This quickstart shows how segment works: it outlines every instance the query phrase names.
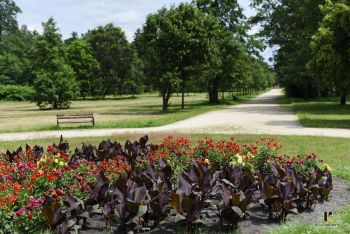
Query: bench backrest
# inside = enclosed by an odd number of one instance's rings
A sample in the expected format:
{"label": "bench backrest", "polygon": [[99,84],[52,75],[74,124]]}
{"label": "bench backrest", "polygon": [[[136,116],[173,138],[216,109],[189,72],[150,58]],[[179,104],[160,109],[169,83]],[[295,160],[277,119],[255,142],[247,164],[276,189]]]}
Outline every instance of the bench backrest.
{"label": "bench backrest", "polygon": [[57,119],[76,119],[89,118],[93,118],[93,114],[59,114],[61,115],[57,115]]}

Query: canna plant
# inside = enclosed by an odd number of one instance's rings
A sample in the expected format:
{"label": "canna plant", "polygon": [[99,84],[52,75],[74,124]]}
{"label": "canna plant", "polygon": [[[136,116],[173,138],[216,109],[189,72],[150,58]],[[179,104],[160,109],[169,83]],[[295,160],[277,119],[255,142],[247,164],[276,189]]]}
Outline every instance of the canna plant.
{"label": "canna plant", "polygon": [[263,204],[267,205],[269,212],[269,218],[275,218],[280,221],[285,222],[286,218],[289,213],[298,213],[297,209],[296,182],[296,178],[287,174],[284,169],[275,164],[270,164],[270,170],[274,173],[266,175],[260,171],[258,174],[259,186],[263,202]]}
{"label": "canna plant", "polygon": [[223,201],[223,209],[219,212],[220,222],[223,227],[234,228],[238,228],[238,221],[246,217],[249,204],[252,202],[253,193],[257,190],[257,182],[252,171],[247,167],[242,168],[238,166],[225,166],[220,174],[220,178],[218,181],[218,190],[220,194]]}
{"label": "canna plant", "polygon": [[200,213],[205,207],[205,203],[209,196],[212,192],[215,185],[216,180],[214,174],[214,170],[207,165],[209,164],[202,163],[195,161],[192,165],[190,169],[183,171],[179,176],[179,188],[172,193],[172,197],[171,202],[172,207],[178,211],[175,222],[185,223],[187,230],[193,230],[198,224],[202,222],[199,218]]}

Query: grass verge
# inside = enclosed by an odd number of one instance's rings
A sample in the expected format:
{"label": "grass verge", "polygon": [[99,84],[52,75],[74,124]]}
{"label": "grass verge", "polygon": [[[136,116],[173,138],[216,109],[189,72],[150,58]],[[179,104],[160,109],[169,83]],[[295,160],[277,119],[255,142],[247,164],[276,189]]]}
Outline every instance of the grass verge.
{"label": "grass verge", "polygon": [[314,225],[297,223],[298,222],[292,222],[287,224],[283,224],[277,227],[272,229],[267,232],[269,234],[341,234],[350,233],[350,205],[338,211],[332,216],[333,220],[332,225],[326,223],[322,220]]}
{"label": "grass verge", "polygon": [[296,113],[299,119],[301,124],[305,127],[324,128],[341,128],[350,129],[350,105],[342,106],[339,105],[339,100],[336,98],[321,98],[314,100],[307,100],[299,98],[295,98],[281,97],[279,100],[282,105],[293,109]]}

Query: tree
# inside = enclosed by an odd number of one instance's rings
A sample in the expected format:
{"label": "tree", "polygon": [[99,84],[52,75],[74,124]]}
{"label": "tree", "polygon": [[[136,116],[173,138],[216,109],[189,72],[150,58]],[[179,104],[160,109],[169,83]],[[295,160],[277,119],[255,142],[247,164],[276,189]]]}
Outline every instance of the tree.
{"label": "tree", "polygon": [[12,32],[16,30],[17,30],[17,22],[16,15],[21,12],[21,9],[17,6],[13,0],[0,0],[0,44],[4,33]]}
{"label": "tree", "polygon": [[28,57],[28,53],[29,49],[32,45],[32,39],[33,33],[29,32],[25,26],[20,29],[19,30],[17,20],[16,18],[17,14],[21,12],[20,8],[16,5],[14,1],[10,0],[0,0],[0,83],[5,84],[22,84],[27,82],[30,78],[29,65],[30,67],[30,60]]}
{"label": "tree", "polygon": [[221,28],[219,22],[213,17],[205,14],[189,4],[181,4],[177,7],[172,7],[169,9],[163,8],[156,13],[147,16],[146,22],[141,31],[138,32],[135,39],[135,44],[141,57],[145,60],[146,74],[153,76],[156,82],[156,86],[160,92],[163,98],[163,110],[166,111],[168,107],[168,102],[174,90],[179,87],[182,93],[182,108],[184,108],[184,95],[186,86],[190,79],[198,79],[203,76],[219,58],[217,45],[221,34]]}
{"label": "tree", "polygon": [[32,32],[28,30],[26,26],[22,26],[21,28],[13,32],[3,35],[2,44],[2,49],[0,53],[0,67],[3,69],[0,69],[0,83],[5,84],[31,84],[33,81],[33,76],[31,72],[32,54],[33,47],[36,39],[36,32]]}
{"label": "tree", "polygon": [[100,69],[94,84],[95,89],[94,94],[104,97],[107,95],[125,93],[125,86],[126,82],[130,77],[134,56],[134,52],[125,35],[121,28],[116,27],[112,24],[107,24],[109,25],[99,27],[88,32],[85,36],[86,39],[91,46],[93,55],[99,63]]}
{"label": "tree", "polygon": [[210,103],[215,104],[219,103],[219,88],[228,87],[232,86],[235,71],[237,68],[238,57],[242,51],[242,45],[244,48],[246,34],[248,28],[245,22],[245,17],[241,8],[236,0],[194,0],[193,4],[198,7],[202,11],[211,15],[219,20],[223,29],[219,46],[220,55],[222,62],[210,75],[211,76],[208,80],[208,94]]}
{"label": "tree", "polygon": [[299,97],[313,97],[318,95],[318,89],[315,80],[311,78],[306,68],[306,65],[312,56],[310,47],[311,37],[317,31],[318,25],[322,18],[322,14],[318,6],[326,1],[324,0],[310,0],[306,1],[294,0],[252,0],[252,6],[255,7],[258,13],[252,20],[253,23],[258,23],[261,27],[260,35],[264,36],[269,45],[276,48],[276,53],[274,57],[275,66],[274,66],[279,82],[285,87],[287,95]]}
{"label": "tree", "polygon": [[33,62],[33,66],[35,77],[34,86],[36,93],[34,100],[40,108],[46,107],[48,105],[55,109],[69,107],[71,101],[76,95],[78,90],[74,71],[70,66],[66,64],[65,57],[65,53],[62,40],[55,22],[53,18],[51,18],[45,23],[43,23],[43,34],[39,36],[35,46],[34,55],[35,53],[35,59]]}
{"label": "tree", "polygon": [[325,15],[318,30],[312,38],[311,47],[313,57],[310,61],[309,66],[312,76],[317,79],[322,86],[334,85],[336,88],[340,96],[340,105],[346,105],[346,97],[350,92],[350,59],[349,61],[350,53],[350,1],[343,0],[333,3],[327,0],[325,5],[321,7],[322,11]]}
{"label": "tree", "polygon": [[66,56],[67,64],[71,66],[76,75],[76,78],[79,84],[80,90],[80,95],[84,98],[93,94],[94,86],[95,81],[94,80],[99,70],[99,64],[92,54],[92,49],[86,41],[82,39],[75,39],[70,42],[66,47]]}

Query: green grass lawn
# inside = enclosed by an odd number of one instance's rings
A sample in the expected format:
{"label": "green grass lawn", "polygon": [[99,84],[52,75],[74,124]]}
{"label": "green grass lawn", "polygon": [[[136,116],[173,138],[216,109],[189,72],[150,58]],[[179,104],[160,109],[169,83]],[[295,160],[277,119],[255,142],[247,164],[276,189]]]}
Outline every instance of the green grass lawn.
{"label": "green grass lawn", "polygon": [[339,98],[321,98],[314,100],[309,100],[293,98],[288,98],[284,97],[279,100],[285,106],[291,108],[296,112],[301,123],[304,127],[327,128],[341,128],[350,129],[350,105],[342,106],[339,105]]}
{"label": "green grass lawn", "polygon": [[[350,182],[350,150],[349,139],[341,138],[318,137],[302,136],[271,136],[274,138],[282,145],[282,152],[289,155],[304,154],[311,152],[315,152],[321,158],[325,160],[332,168],[332,174]],[[308,225],[297,223],[292,223],[282,224],[276,228],[272,229],[267,233],[276,234],[280,234],[319,233],[329,234],[336,233],[350,233],[350,203],[348,207],[344,207],[342,211],[338,212],[334,217],[334,221],[338,226],[335,228],[313,225]],[[81,138],[74,138],[68,139],[72,150],[76,147],[80,146],[82,142],[90,143],[96,145],[103,140],[111,138],[110,139],[123,142],[127,139],[133,140],[138,139],[140,135],[120,135],[111,137]],[[241,143],[252,143],[262,136],[259,135],[185,135],[194,139],[199,139],[209,137],[215,140],[226,139],[234,137]],[[24,146],[27,143],[31,145],[38,144],[46,147],[54,142],[58,142],[58,139],[41,139],[36,140],[13,142],[0,142],[0,151],[7,149],[15,150],[20,145]],[[149,134],[151,143],[158,143],[166,136],[160,134]],[[320,216],[320,225],[322,221]]]}
{"label": "green grass lawn", "polygon": [[105,100],[81,100],[73,101],[70,109],[58,110],[40,110],[34,103],[26,102],[0,102],[0,132],[11,132],[30,131],[51,130],[81,128],[93,128],[89,125],[64,125],[58,128],[56,125],[56,114],[63,114],[94,113],[96,125],[95,128],[122,128],[151,127],[164,125],[188,118],[209,111],[224,108],[250,99],[256,96],[256,94],[241,96],[235,101],[226,94],[226,100],[219,105],[210,105],[207,99],[207,94],[193,94],[185,97],[185,110],[180,109],[181,97],[174,95],[170,100],[170,107],[167,113],[162,112],[162,98],[155,94],[148,94],[131,97],[110,98]]}

